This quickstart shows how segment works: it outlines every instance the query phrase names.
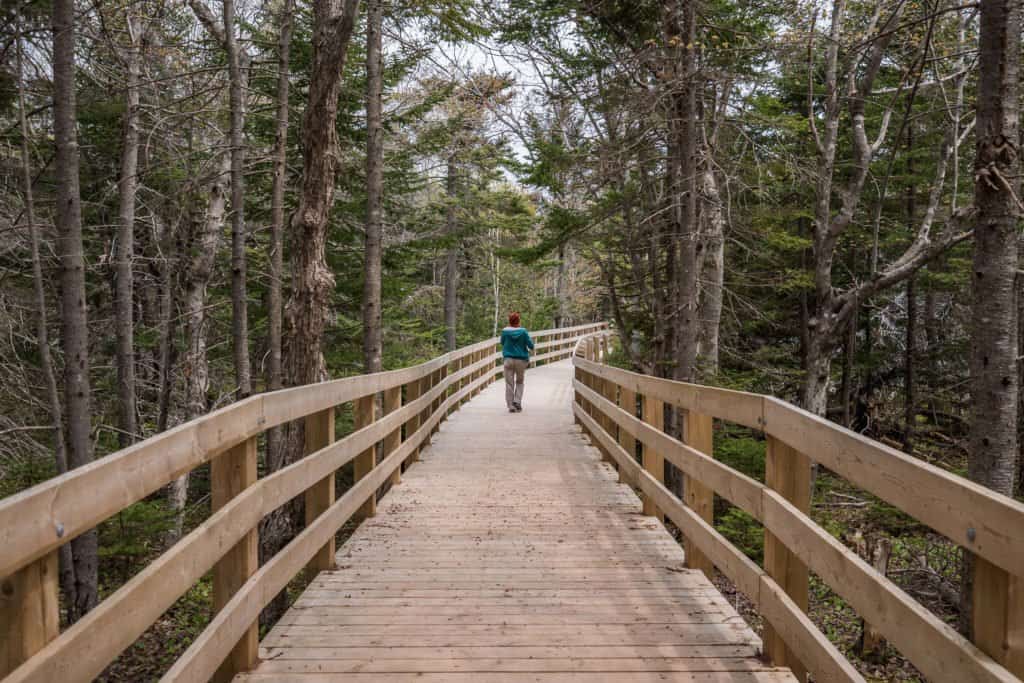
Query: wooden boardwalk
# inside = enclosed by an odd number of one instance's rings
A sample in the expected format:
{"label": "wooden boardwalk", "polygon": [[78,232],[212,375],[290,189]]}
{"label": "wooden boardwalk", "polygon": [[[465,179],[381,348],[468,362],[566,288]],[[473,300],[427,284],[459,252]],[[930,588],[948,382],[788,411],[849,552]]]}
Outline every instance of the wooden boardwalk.
{"label": "wooden boardwalk", "polygon": [[683,569],[683,551],[658,521],[640,514],[640,501],[581,434],[572,419],[571,366],[566,361],[528,371],[524,413],[508,414],[499,381],[450,417],[420,461],[380,503],[377,516],[363,524],[337,554],[337,570],[320,574],[261,644],[259,667],[235,681],[511,681],[729,681],[735,683],[796,681],[788,670],[769,667],[758,658],[760,641],[702,573]]}

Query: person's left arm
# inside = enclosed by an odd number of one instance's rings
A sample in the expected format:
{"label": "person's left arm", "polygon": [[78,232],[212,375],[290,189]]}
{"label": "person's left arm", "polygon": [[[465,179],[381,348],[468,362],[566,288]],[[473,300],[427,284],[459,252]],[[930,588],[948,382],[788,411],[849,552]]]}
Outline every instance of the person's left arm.
{"label": "person's left arm", "polygon": [[526,333],[526,340],[528,348],[532,351],[535,348],[533,340],[528,331]]}

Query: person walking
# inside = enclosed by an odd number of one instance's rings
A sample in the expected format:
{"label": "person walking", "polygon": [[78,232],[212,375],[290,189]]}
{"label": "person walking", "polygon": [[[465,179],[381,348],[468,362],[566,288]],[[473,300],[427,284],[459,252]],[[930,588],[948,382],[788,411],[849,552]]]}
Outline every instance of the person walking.
{"label": "person walking", "polygon": [[509,412],[521,412],[524,387],[525,372],[529,363],[530,351],[534,349],[534,343],[527,330],[522,326],[519,312],[511,312],[509,316],[509,326],[502,330],[500,342],[502,347],[503,369],[506,386],[506,402]]}

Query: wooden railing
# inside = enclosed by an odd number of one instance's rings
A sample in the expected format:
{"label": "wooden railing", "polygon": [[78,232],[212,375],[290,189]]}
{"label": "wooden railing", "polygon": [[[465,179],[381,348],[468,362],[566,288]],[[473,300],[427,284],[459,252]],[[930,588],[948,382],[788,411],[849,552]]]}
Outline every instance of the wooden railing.
{"label": "wooden railing", "polygon": [[[501,371],[495,340],[484,341],[411,368],[348,378],[257,395],[170,430],[90,464],[0,501],[0,668],[4,681],[49,683],[92,680],[211,569],[216,613],[211,622],[163,678],[168,681],[229,680],[234,673],[252,668],[257,660],[257,624],[260,611],[305,568],[315,572],[333,567],[335,534],[350,518],[375,514],[377,492],[385,482],[396,484],[444,418],[495,379]],[[59,633],[57,552],[60,546],[207,461],[211,463],[212,515],[63,633]],[[257,478],[258,436],[267,429],[303,419],[306,457],[263,478]],[[284,548],[259,567],[257,530],[261,519],[300,495],[305,497],[306,527]],[[570,357],[580,337],[607,327],[602,323],[537,332],[534,364]],[[355,431],[335,442],[335,407],[350,402],[355,406]],[[335,472],[352,461],[355,484],[336,499]]]}
{"label": "wooden railing", "polygon": [[[1024,667],[1024,505],[771,397],[650,377],[601,364],[613,339],[609,331],[580,340],[574,359],[575,417],[604,456],[619,467],[620,478],[641,489],[646,514],[666,515],[683,533],[688,565],[711,575],[715,566],[751,600],[765,620],[764,653],[771,662],[790,667],[802,682],[809,670],[818,682],[863,681],[862,677],[806,616],[810,569],[933,682],[1020,681]],[[809,518],[812,461],[899,508],[975,555],[972,619],[974,643],[964,638]],[[767,442],[765,484],[750,478],[713,459],[712,432],[714,418],[762,431]],[[763,569],[733,546],[713,527],[713,506],[716,493],[763,524],[765,536]],[[663,431],[663,406],[667,403],[681,410],[682,442]],[[666,460],[685,474],[682,500],[666,489],[663,476]]]}

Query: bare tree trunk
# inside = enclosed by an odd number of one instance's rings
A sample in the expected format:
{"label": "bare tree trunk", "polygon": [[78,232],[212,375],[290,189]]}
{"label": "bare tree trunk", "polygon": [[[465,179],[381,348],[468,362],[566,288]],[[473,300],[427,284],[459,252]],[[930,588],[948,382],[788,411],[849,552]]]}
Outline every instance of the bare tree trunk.
{"label": "bare tree trunk", "polygon": [[[65,358],[64,387],[66,410],[66,441],[69,470],[92,462],[91,425],[91,402],[85,267],[83,247],[76,113],[74,45],[74,0],[54,0],[52,19],[53,49],[53,78],[56,197],[57,250],[61,263],[61,338]],[[98,602],[98,559],[97,534],[94,528],[71,541],[75,572],[75,603],[69,606],[69,621],[73,622],[93,608]]]}
{"label": "bare tree trunk", "polygon": [[244,170],[246,152],[244,138],[245,105],[243,88],[245,84],[242,61],[235,33],[235,17],[234,0],[222,0],[224,41],[229,73],[230,145],[232,229],[232,337],[237,399],[243,399],[252,393],[251,374],[248,343],[246,231],[244,208],[245,185]]}
{"label": "bare tree trunk", "polygon": [[[299,208],[292,222],[292,292],[286,311],[288,333],[285,358],[289,382],[294,386],[320,381],[326,374],[322,349],[322,340],[330,307],[335,278],[326,262],[327,227],[333,200],[338,153],[336,124],[338,101],[348,48],[358,11],[359,0],[313,0],[313,50],[308,99],[302,125],[303,171]],[[302,439],[296,438],[294,442],[298,448]]]}
{"label": "bare tree trunk", "polygon": [[808,338],[805,375],[801,395],[801,405],[807,410],[818,415],[825,415],[828,407],[828,392],[830,384],[831,362],[832,345],[826,339],[812,332]]}
{"label": "bare tree trunk", "polygon": [[907,317],[904,386],[904,419],[905,425],[903,439],[903,447],[906,452],[913,452],[913,439],[917,413],[916,409],[915,374],[917,322],[917,297],[916,276],[908,279],[906,292],[907,302]]}
{"label": "bare tree trunk", "polygon": [[[843,363],[840,396],[842,403],[842,425],[850,428],[852,424],[852,413],[851,406],[854,382],[853,376],[854,372],[854,361],[856,349],[857,316],[853,315],[848,323],[846,339],[843,350]],[[867,331],[870,339],[870,324]]]}
{"label": "bare tree trunk", "polygon": [[985,2],[981,6],[981,22],[977,121],[975,207],[977,211],[973,268],[972,342],[970,348],[972,422],[969,473],[971,479],[1004,494],[1012,495],[1016,454],[1016,423],[1018,392],[1016,377],[1017,341],[1014,291],[1018,260],[1017,230],[1020,217],[1020,155],[1017,150],[1019,118],[1018,86],[1021,32],[1021,10],[1019,0]]}
{"label": "bare tree trunk", "polygon": [[[38,227],[36,223],[31,158],[29,147],[29,130],[26,113],[22,39],[20,33],[17,39],[18,95],[23,183],[24,187],[24,211],[30,242],[35,302],[37,313],[37,344],[53,429],[53,442],[56,474],[61,475],[68,471],[67,455],[60,395],[49,344],[48,312],[40,250],[40,240]],[[59,556],[60,584],[65,604],[69,606],[76,604],[75,570],[71,544],[65,543],[60,547]]]}
{"label": "bare tree trunk", "polygon": [[[907,317],[904,383],[904,424],[903,447],[905,451],[912,452],[916,412],[915,375],[917,316],[917,292],[916,275],[907,279],[906,296]],[[908,227],[912,231],[916,222],[916,192],[913,159],[913,124],[907,126],[907,172],[909,180],[906,190],[906,211]]]}
{"label": "bare tree trunk", "polygon": [[706,380],[717,375],[719,368],[719,343],[724,281],[724,243],[725,221],[717,179],[712,169],[706,167],[701,174],[701,184],[702,208],[701,213],[702,231],[700,257],[700,277],[698,319],[700,324],[699,341],[699,353],[701,377]]}
{"label": "bare tree trunk", "polygon": [[[273,391],[283,388],[282,365],[282,286],[284,274],[283,263],[283,239],[285,220],[285,192],[287,184],[287,141],[289,121],[290,63],[290,48],[293,30],[294,0],[285,0],[279,16],[278,62],[276,136],[273,157],[273,180],[272,184],[269,269],[269,282],[267,299],[268,317],[268,338],[269,356],[267,368],[267,389]],[[279,427],[267,431],[267,468],[271,473],[280,469],[283,457],[282,431]]]}
{"label": "bare tree trunk", "polygon": [[157,433],[165,431],[169,423],[171,399],[174,384],[173,373],[176,357],[176,345],[174,341],[176,326],[177,279],[175,275],[177,266],[176,229],[163,224],[158,238],[162,257],[159,267],[160,278],[159,285],[159,379],[157,421]]}
{"label": "bare tree trunk", "polygon": [[446,234],[449,241],[446,257],[446,261],[444,297],[444,314],[446,330],[446,348],[449,352],[457,348],[457,301],[459,245],[457,241],[457,233],[458,229],[456,214],[457,184],[457,161],[453,152],[448,158],[447,167],[447,192],[448,204],[446,208]]}
{"label": "bare tree trunk", "polygon": [[383,0],[369,0],[367,26],[367,162],[367,208],[365,232],[363,306],[363,335],[364,369],[367,373],[380,372],[382,365],[382,214],[383,180],[382,45]]}
{"label": "bare tree trunk", "polygon": [[122,448],[134,443],[137,437],[135,360],[134,349],[133,261],[134,257],[134,231],[139,149],[139,78],[141,57],[139,28],[134,17],[130,13],[126,20],[130,43],[127,55],[125,85],[126,96],[124,128],[120,164],[119,197],[119,224],[116,253],[115,329],[116,337],[116,357],[120,419],[119,443]]}
{"label": "bare tree trunk", "polygon": [[[190,420],[202,416],[208,411],[209,367],[207,352],[207,289],[213,273],[225,220],[226,198],[231,166],[231,154],[222,152],[217,160],[218,167],[208,189],[206,211],[203,220],[190,227],[191,233],[185,252],[188,258],[184,284],[183,311],[187,345],[184,360],[186,419]],[[183,528],[189,476],[186,472],[171,484],[170,503],[176,514],[175,524],[170,537],[172,541],[180,538]]]}
{"label": "bare tree trunk", "polygon": [[[980,4],[979,65],[976,123],[974,255],[972,273],[972,337],[969,354],[971,381],[971,422],[968,470],[970,479],[1005,495],[1013,495],[1018,452],[1017,423],[1019,392],[1016,366],[1019,346],[1015,294],[1018,265],[1018,232],[1021,215],[1021,166],[1019,144],[1019,74],[1021,43],[1021,0],[991,0]],[[964,584],[962,612],[968,632],[972,627],[971,582],[974,558],[965,552]]]}
{"label": "bare tree trunk", "polygon": [[695,381],[700,326],[698,318],[699,284],[697,205],[697,148],[696,121],[697,117],[696,0],[672,0],[667,7],[666,31],[669,44],[676,44],[675,70],[670,123],[670,154],[674,171],[671,175],[674,224],[674,244],[678,245],[678,261],[676,269],[676,307],[673,326],[676,351],[674,378],[684,381]]}

